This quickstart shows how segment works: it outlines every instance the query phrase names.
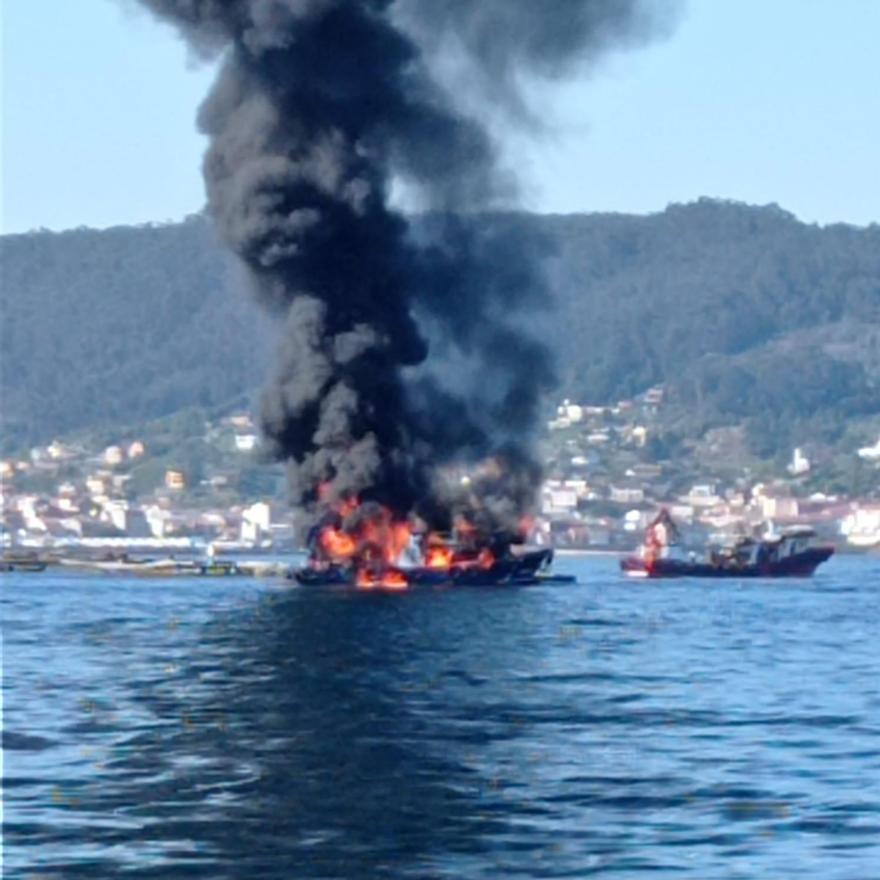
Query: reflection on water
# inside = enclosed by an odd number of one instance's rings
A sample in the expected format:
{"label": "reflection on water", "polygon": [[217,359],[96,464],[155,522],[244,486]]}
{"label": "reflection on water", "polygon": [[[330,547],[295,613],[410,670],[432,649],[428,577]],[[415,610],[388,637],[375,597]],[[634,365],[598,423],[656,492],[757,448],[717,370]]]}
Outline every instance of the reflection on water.
{"label": "reflection on water", "polygon": [[267,878],[640,876],[658,869],[701,877],[868,876],[880,861],[880,705],[875,624],[880,606],[878,565],[860,560],[837,562],[812,583],[709,586],[684,582],[656,587],[621,584],[607,561],[577,562],[584,585],[568,588],[379,596],[312,592],[254,583],[146,584],[50,575],[8,577],[3,583],[4,633],[5,861],[9,877],[232,877]]}

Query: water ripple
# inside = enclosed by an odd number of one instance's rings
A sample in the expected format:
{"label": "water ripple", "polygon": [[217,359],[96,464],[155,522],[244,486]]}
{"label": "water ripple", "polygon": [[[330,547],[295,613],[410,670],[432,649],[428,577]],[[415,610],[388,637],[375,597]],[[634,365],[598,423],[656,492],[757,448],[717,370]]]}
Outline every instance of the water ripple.
{"label": "water ripple", "polygon": [[569,560],[580,586],[501,591],[440,591],[389,597],[316,592],[257,582],[130,582],[51,574],[3,578],[5,870],[15,877],[406,878],[588,877],[855,878],[875,876],[880,859],[880,698],[875,625],[880,609],[880,572],[872,559],[834,560],[813,582],[633,585],[619,581],[610,560]]}

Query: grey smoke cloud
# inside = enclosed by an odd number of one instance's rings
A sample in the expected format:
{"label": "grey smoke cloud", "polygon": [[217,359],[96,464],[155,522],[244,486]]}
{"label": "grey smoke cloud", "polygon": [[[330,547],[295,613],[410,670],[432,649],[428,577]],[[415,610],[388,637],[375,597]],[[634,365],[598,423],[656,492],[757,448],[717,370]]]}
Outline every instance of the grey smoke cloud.
{"label": "grey smoke cloud", "polygon": [[[517,109],[520,84],[531,76],[556,78],[612,49],[634,45],[659,34],[670,20],[669,3],[634,0],[201,0],[140,0],[158,16],[175,24],[197,53],[222,57],[220,74],[199,115],[199,126],[211,139],[204,166],[210,211],[225,242],[246,264],[258,298],[285,318],[274,374],[264,396],[263,429],[276,455],[289,463],[294,502],[306,508],[323,498],[359,494],[404,515],[429,503],[439,464],[500,452],[510,470],[486,495],[508,494],[490,508],[521,515],[540,477],[528,448],[541,397],[554,383],[552,360],[540,344],[517,328],[512,312],[544,301],[541,244],[523,239],[514,222],[487,224],[482,212],[513,204],[516,183],[499,161],[497,146],[477,114],[463,109],[441,72],[445,58],[472,73],[475,91]],[[420,323],[445,337],[445,347],[474,363],[482,381],[455,391],[420,371],[431,350]],[[404,180],[427,214],[416,222],[393,208],[388,197],[394,180]]]}

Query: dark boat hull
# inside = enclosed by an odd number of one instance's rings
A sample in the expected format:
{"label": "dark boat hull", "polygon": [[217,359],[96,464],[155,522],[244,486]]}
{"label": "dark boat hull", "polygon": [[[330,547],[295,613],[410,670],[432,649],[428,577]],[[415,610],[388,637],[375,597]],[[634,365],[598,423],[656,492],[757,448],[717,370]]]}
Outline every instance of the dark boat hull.
{"label": "dark boat hull", "polygon": [[[520,586],[535,585],[543,583],[570,583],[575,579],[544,574],[553,558],[552,549],[530,552],[496,561],[492,566],[485,568],[472,565],[454,565],[447,569],[419,567],[401,571],[409,587],[445,586],[488,587],[513,585]],[[329,586],[352,587],[356,586],[354,570],[338,565],[323,569],[306,567],[292,571],[288,576],[305,586]]]}
{"label": "dark boat hull", "polygon": [[818,566],[829,559],[835,553],[832,547],[815,547],[776,561],[769,561],[761,565],[718,565],[709,563],[689,562],[671,559],[657,559],[650,563],[640,557],[630,556],[620,560],[621,570],[629,576],[654,579],[661,578],[693,577],[702,578],[759,578],[808,577],[812,575]]}
{"label": "dark boat hull", "polygon": [[28,572],[35,573],[45,571],[47,564],[46,562],[18,561],[2,561],[0,564],[0,572]]}

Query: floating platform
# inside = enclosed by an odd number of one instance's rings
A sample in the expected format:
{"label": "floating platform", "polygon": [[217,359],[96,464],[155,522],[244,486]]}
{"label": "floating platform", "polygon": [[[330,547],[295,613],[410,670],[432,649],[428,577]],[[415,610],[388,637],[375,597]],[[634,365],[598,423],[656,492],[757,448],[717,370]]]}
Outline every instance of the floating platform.
{"label": "floating platform", "polygon": [[62,566],[94,573],[156,578],[181,577],[245,577],[254,576],[255,570],[248,565],[225,560],[207,560],[165,558],[153,559],[134,559],[128,558],[104,559],[75,558],[71,557],[59,560]]}

